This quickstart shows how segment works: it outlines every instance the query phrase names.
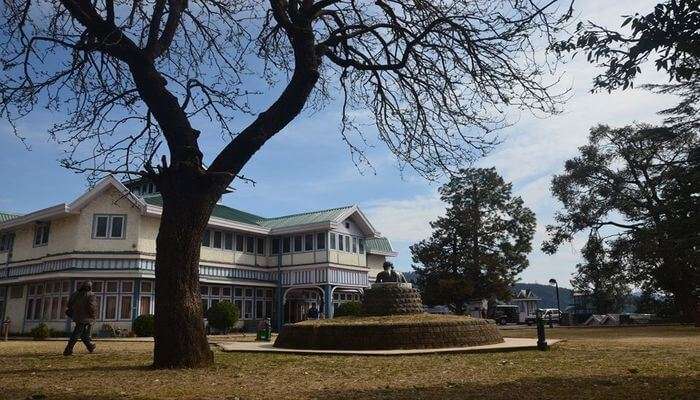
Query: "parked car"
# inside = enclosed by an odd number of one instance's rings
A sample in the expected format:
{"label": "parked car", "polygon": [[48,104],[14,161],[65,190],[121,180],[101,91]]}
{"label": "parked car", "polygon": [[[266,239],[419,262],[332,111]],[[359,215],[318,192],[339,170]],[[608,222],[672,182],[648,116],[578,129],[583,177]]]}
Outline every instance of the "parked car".
{"label": "parked car", "polygon": [[494,310],[490,317],[495,320],[497,324],[501,325],[505,325],[508,323],[519,323],[519,307],[515,305],[497,305]]}
{"label": "parked car", "polygon": [[[561,315],[559,309],[548,308],[550,309],[540,309],[542,312],[542,317],[546,324],[551,320],[555,323],[559,324]],[[536,321],[536,315],[528,315],[525,320],[525,321],[528,326],[533,325]]]}
{"label": "parked car", "polygon": [[442,305],[437,305],[439,306],[430,307],[426,308],[426,312],[432,314],[440,314],[444,315],[451,314],[449,307]]}

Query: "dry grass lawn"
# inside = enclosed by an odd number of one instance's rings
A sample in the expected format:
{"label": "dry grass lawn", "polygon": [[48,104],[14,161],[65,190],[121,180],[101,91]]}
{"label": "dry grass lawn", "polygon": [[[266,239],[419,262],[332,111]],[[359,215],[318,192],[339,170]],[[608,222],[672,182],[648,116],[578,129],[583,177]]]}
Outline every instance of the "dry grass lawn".
{"label": "dry grass lawn", "polygon": [[[507,353],[439,355],[396,357],[301,356],[295,355],[226,353],[216,351],[216,366],[205,370],[159,371],[149,369],[152,343],[99,342],[97,354],[87,354],[80,346],[74,357],[66,358],[60,355],[63,342],[0,341],[0,399],[44,398],[49,399],[162,399],[166,398],[213,399],[431,399],[700,399],[700,329],[689,327],[655,327],[644,328],[554,329],[548,331],[549,336],[569,339],[546,352],[530,351]],[[532,337],[535,330],[504,330],[506,337]]]}

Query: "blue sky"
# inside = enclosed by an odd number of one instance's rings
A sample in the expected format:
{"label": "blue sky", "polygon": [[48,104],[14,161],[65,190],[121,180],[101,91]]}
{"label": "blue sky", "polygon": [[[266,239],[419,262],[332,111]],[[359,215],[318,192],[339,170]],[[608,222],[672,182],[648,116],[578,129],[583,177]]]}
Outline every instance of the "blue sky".
{"label": "blue sky", "polygon": [[[409,245],[430,235],[429,222],[445,211],[437,195],[438,183],[430,183],[407,170],[401,174],[394,159],[368,127],[368,135],[374,146],[367,152],[375,170],[358,171],[338,133],[339,111],[337,107],[329,107],[317,114],[306,113],[269,142],[248,164],[243,173],[257,182],[255,187],[242,183],[235,183],[236,192],[223,197],[224,204],[262,215],[271,216],[357,203],[369,216],[379,231],[390,238],[399,255],[394,262],[402,270],[410,270]],[[622,125],[634,122],[659,122],[656,111],[673,103],[673,98],[656,95],[637,89],[613,94],[589,92],[596,69],[579,58],[563,66],[565,85],[572,87],[572,98],[563,106],[563,114],[544,119],[525,114],[513,116],[518,123],[500,133],[504,142],[485,158],[478,162],[477,166],[495,166],[505,179],[513,182],[514,190],[537,215],[538,227],[528,269],[521,274],[522,281],[546,283],[552,276],[566,287],[577,262],[583,240],[577,240],[570,246],[565,246],[554,256],[543,255],[538,249],[544,237],[544,226],[550,222],[557,205],[549,192],[551,176],[561,171],[565,160],[576,154],[577,147],[585,143],[589,128],[599,123]],[[61,120],[59,115],[37,111],[19,125],[31,148],[30,152],[11,134],[6,122],[0,122],[0,195],[0,210],[27,212],[76,198],[86,187],[85,177],[59,167],[60,149],[45,135],[48,124]],[[589,0],[577,2],[577,10],[582,18],[617,27],[625,14],[652,9],[655,1],[630,1]],[[224,144],[219,135],[198,126],[202,133],[201,146],[210,159]],[[652,67],[646,67],[643,76],[645,82],[664,80]]]}

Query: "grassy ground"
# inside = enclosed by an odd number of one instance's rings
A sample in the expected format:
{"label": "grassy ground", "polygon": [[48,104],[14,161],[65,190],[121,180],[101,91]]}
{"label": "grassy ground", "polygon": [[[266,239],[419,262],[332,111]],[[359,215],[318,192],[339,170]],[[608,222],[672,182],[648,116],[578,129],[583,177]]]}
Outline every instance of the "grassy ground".
{"label": "grassy ground", "polygon": [[[466,354],[396,357],[301,356],[291,355],[228,353],[216,352],[216,366],[206,370],[182,371],[156,371],[148,368],[153,343],[100,342],[97,354],[87,354],[81,347],[71,359],[60,356],[63,342],[0,341],[0,399],[24,399],[30,396],[49,399],[149,399],[172,398],[205,399],[400,399],[580,399],[587,398],[612,399],[700,399],[700,329],[689,327],[651,327],[646,328],[550,329],[549,336],[569,339],[546,352],[531,351],[495,354]],[[532,337],[536,332],[532,329],[503,331],[506,337]]]}

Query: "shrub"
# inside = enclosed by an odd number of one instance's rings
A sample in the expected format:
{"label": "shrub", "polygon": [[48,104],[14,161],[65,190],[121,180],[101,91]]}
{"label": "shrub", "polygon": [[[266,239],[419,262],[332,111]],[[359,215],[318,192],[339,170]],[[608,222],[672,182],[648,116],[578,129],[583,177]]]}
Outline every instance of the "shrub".
{"label": "shrub", "polygon": [[154,328],[155,320],[153,314],[145,314],[140,316],[135,319],[132,325],[133,332],[138,336],[143,337],[149,337],[154,335]]}
{"label": "shrub", "polygon": [[207,312],[207,316],[209,325],[218,330],[226,332],[235,325],[239,317],[239,311],[235,305],[227,301],[221,301],[210,308]]}
{"label": "shrub", "polygon": [[103,324],[100,329],[99,335],[103,337],[116,337],[117,333],[115,329],[112,325],[108,324]]}
{"label": "shrub", "polygon": [[358,302],[347,302],[339,305],[334,311],[334,317],[351,316],[357,316],[361,315],[361,304]]}
{"label": "shrub", "polygon": [[44,340],[48,338],[50,336],[51,332],[49,328],[45,323],[41,323],[30,330],[30,333],[34,340]]}

